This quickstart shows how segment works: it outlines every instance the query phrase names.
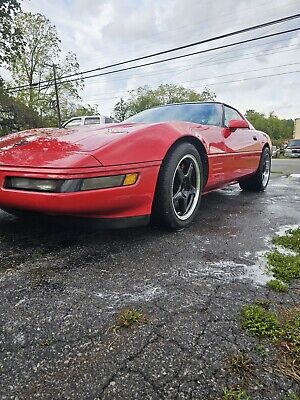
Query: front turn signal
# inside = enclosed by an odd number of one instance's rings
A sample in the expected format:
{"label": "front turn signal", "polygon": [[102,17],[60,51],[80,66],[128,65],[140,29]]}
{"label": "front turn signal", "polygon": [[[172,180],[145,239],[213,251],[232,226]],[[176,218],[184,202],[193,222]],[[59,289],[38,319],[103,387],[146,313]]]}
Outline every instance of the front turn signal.
{"label": "front turn signal", "polygon": [[123,186],[127,186],[135,184],[138,178],[138,173],[129,173],[131,174],[126,174],[123,182]]}

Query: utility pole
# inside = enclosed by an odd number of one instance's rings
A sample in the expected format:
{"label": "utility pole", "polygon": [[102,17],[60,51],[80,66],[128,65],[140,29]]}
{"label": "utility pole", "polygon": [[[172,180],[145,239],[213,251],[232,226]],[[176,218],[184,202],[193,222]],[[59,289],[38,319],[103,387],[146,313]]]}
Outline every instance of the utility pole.
{"label": "utility pole", "polygon": [[61,116],[59,100],[58,89],[56,74],[56,66],[54,63],[52,64],[53,70],[54,82],[56,98],[56,106],[57,110],[58,122],[59,128],[61,128]]}

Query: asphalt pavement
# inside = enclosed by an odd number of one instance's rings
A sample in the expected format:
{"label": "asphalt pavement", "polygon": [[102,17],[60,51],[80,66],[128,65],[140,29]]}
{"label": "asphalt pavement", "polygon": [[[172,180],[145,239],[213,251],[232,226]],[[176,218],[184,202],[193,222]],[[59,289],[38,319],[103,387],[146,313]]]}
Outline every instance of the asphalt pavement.
{"label": "asphalt pavement", "polygon": [[286,174],[288,175],[293,174],[300,174],[300,158],[294,159],[278,159],[274,158],[273,160],[272,158],[272,171],[273,173]]}
{"label": "asphalt pavement", "polygon": [[[300,173],[300,160],[275,160],[271,179],[267,192],[258,194],[242,192],[237,185],[203,196],[200,212],[194,224],[184,231],[171,233],[152,227],[114,231],[99,230],[95,221],[84,223],[60,219],[23,220],[0,211],[0,399],[178,399],[215,400],[221,398],[224,388],[240,385],[240,377],[228,369],[228,359],[241,351],[249,355],[253,368],[246,390],[251,400],[282,400],[288,392],[299,390],[299,385],[278,373],[272,347],[264,342],[266,353],[263,357],[257,350],[258,341],[241,330],[240,312],[243,305],[268,300],[279,306],[292,306],[300,302],[299,292],[291,290],[286,294],[276,294],[265,288],[265,282],[270,279],[265,270],[263,252],[269,250],[272,236],[286,229],[300,224],[300,179],[286,175]],[[148,317],[145,321],[130,328],[115,329],[118,313],[125,308],[137,308]]]}

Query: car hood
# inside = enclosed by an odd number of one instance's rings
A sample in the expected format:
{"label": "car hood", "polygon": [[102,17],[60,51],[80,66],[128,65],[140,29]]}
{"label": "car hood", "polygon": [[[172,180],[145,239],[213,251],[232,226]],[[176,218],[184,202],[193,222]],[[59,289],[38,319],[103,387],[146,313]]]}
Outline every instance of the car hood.
{"label": "car hood", "polygon": [[17,133],[8,135],[0,139],[0,165],[26,166],[35,167],[79,167],[100,166],[100,162],[91,155],[87,154],[113,141],[117,140],[120,136],[130,132],[138,128],[131,125],[125,125],[107,124],[106,126],[88,127],[78,127],[70,129],[43,128],[24,131]]}

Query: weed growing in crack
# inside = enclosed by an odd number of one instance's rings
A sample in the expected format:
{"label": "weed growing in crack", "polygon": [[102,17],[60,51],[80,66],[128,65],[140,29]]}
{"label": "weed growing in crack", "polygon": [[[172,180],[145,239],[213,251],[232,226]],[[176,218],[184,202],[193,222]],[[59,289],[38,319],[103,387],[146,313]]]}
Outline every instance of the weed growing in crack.
{"label": "weed growing in crack", "polygon": [[247,395],[245,391],[241,389],[237,389],[225,388],[223,391],[222,400],[250,400],[249,396]]}
{"label": "weed growing in crack", "polygon": [[147,318],[144,313],[136,309],[132,308],[133,309],[125,309],[120,312],[117,318],[117,322],[110,328],[114,331],[120,330],[122,328],[129,328],[137,324],[141,323],[145,323],[147,322]]}
{"label": "weed growing in crack", "polygon": [[256,348],[257,353],[262,357],[266,357],[267,356],[267,352],[265,346],[263,344],[259,343],[260,344],[257,344],[255,348]]}
{"label": "weed growing in crack", "polygon": [[253,367],[250,357],[246,354],[241,352],[236,354],[235,354],[229,358],[228,357],[227,364],[228,368],[233,372],[239,375],[243,378],[247,378],[248,375],[252,373]]}
{"label": "weed growing in crack", "polygon": [[270,289],[277,292],[281,292],[283,293],[288,291],[288,285],[285,283],[277,279],[271,279],[271,280],[267,282],[266,286]]}

